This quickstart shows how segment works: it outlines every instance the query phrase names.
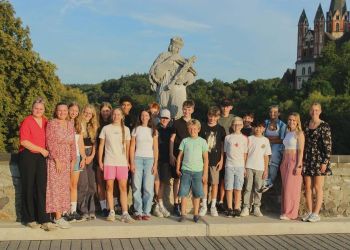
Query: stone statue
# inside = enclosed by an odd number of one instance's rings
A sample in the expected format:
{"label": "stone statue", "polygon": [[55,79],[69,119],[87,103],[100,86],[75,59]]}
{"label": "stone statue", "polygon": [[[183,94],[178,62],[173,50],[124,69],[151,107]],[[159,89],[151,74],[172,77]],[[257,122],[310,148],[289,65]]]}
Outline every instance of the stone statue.
{"label": "stone statue", "polygon": [[172,37],[167,51],[160,54],[156,59],[150,69],[149,74],[149,79],[151,83],[151,87],[153,91],[156,91],[157,97],[157,102],[160,104],[161,108],[166,108],[170,110],[172,118],[179,119],[182,115],[182,103],[187,99],[186,88],[194,82],[197,73],[192,66],[196,59],[195,55],[188,59],[182,57],[179,53],[184,44],[182,38],[178,37]]}

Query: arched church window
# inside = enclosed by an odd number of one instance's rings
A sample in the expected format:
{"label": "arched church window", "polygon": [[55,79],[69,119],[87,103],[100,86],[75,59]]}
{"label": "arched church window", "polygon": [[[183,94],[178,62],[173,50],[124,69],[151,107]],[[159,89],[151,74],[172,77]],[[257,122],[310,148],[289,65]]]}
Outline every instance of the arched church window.
{"label": "arched church window", "polygon": [[305,67],[303,67],[302,70],[302,75],[305,75]]}
{"label": "arched church window", "polygon": [[339,23],[336,23],[336,32],[339,32],[340,31],[340,27]]}
{"label": "arched church window", "polygon": [[309,66],[308,69],[308,75],[311,75],[312,71],[311,66]]}

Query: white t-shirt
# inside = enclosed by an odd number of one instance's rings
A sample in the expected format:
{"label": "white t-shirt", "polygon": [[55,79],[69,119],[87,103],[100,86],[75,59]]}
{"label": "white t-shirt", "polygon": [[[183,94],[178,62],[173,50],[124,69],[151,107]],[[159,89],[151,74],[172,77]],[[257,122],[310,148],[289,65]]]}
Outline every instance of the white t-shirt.
{"label": "white t-shirt", "polygon": [[153,150],[153,142],[152,129],[148,127],[139,126],[135,128],[134,128],[132,132],[132,136],[136,138],[136,149],[135,156],[142,157],[147,157],[152,158],[154,157]]}
{"label": "white t-shirt", "polygon": [[264,170],[264,156],[267,155],[271,155],[271,149],[269,140],[265,137],[264,136],[258,137],[253,135],[248,137],[248,155],[246,164],[246,168],[262,171]]}
{"label": "white t-shirt", "polygon": [[230,134],[225,137],[224,147],[224,151],[226,154],[226,160],[225,167],[245,167],[244,154],[246,154],[248,150],[248,139],[245,135],[241,134]]}
{"label": "white t-shirt", "polygon": [[[122,130],[121,126],[110,124],[103,127],[101,132],[99,136],[100,139],[104,139],[105,141],[104,165],[110,166],[127,167],[128,163],[126,156],[126,144],[122,145]],[[124,126],[125,134],[125,141],[130,141],[130,131],[128,127]]]}

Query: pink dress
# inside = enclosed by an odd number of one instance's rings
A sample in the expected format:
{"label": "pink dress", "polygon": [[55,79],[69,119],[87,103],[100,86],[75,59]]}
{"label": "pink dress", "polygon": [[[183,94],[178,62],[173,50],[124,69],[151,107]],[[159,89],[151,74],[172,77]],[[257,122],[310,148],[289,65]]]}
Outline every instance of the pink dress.
{"label": "pink dress", "polygon": [[[47,159],[47,181],[46,204],[46,212],[48,213],[69,211],[70,206],[70,182],[71,162],[76,159],[76,151],[74,131],[74,126],[73,122],[67,122],[67,127],[61,126],[59,120],[54,119],[50,121],[49,120],[46,131],[46,138],[47,148],[49,152],[49,155]],[[57,173],[54,159],[58,159],[62,167],[61,173]]]}

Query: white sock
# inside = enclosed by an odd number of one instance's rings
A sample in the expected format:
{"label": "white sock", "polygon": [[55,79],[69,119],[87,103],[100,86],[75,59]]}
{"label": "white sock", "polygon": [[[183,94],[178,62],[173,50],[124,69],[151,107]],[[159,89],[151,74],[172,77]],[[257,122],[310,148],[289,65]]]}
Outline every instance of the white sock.
{"label": "white sock", "polygon": [[114,200],[114,204],[116,207],[119,203],[118,200],[119,199],[115,197]]}
{"label": "white sock", "polygon": [[162,198],[161,200],[160,198],[158,202],[160,208],[161,206],[163,209],[164,206]]}
{"label": "white sock", "polygon": [[77,208],[77,202],[71,202],[71,207],[70,211],[71,213],[76,212]]}
{"label": "white sock", "polygon": [[207,207],[207,199],[202,199],[202,205],[203,207]]}
{"label": "white sock", "polygon": [[216,199],[212,199],[211,202],[211,208],[214,208],[216,205]]}
{"label": "white sock", "polygon": [[127,215],[128,213],[128,211],[123,211],[122,215]]}
{"label": "white sock", "polygon": [[219,204],[222,204],[223,202],[224,201],[219,201]]}
{"label": "white sock", "polygon": [[107,208],[106,200],[102,200],[101,199],[100,204],[102,210]]}

